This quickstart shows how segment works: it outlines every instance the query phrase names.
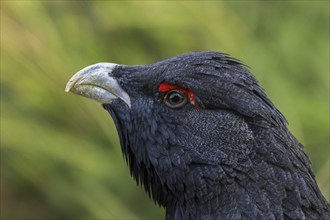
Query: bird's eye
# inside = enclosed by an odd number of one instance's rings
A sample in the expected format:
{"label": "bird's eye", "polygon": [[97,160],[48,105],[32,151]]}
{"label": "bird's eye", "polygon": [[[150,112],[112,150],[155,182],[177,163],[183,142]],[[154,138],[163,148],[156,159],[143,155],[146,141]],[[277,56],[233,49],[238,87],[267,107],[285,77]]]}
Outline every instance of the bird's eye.
{"label": "bird's eye", "polygon": [[172,90],[168,92],[167,92],[164,97],[164,101],[166,105],[172,108],[178,108],[184,106],[187,102],[187,97],[185,93],[179,90]]}

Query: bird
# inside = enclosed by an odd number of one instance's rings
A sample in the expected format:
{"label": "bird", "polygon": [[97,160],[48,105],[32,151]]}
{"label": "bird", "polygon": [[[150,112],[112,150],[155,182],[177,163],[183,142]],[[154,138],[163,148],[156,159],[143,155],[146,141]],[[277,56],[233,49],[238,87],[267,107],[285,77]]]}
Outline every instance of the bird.
{"label": "bird", "polygon": [[330,207],[317,185],[311,166],[311,162],[304,151],[303,146],[287,128],[287,120],[269,99],[248,66],[241,61],[225,53],[213,51],[194,51],[146,65],[129,65],[110,63],[97,63],[84,68],[73,75],[66,85],[65,91],[92,99],[100,103],[113,119],[119,137],[121,149],[132,176],[138,185],[142,186],[151,199],[166,209],[165,220],[183,220],[198,219],[202,220],[279,219],[330,219]]}

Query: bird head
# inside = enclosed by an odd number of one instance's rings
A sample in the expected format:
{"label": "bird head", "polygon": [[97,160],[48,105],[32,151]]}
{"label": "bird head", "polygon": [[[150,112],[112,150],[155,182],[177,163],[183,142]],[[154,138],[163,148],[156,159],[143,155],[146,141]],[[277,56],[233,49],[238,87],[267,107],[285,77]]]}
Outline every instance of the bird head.
{"label": "bird head", "polygon": [[[211,212],[224,205],[225,200],[218,199],[221,193],[230,192],[233,196],[240,191],[235,191],[230,188],[232,183],[241,185],[248,184],[249,180],[253,179],[260,163],[268,157],[260,146],[267,149],[268,143],[263,144],[258,140],[258,136],[265,136],[269,133],[258,133],[256,127],[261,127],[276,131],[277,136],[281,138],[286,132],[286,121],[280,112],[273,105],[246,66],[239,61],[224,53],[212,52],[192,52],[152,64],[131,66],[111,63],[100,63],[89,66],[81,70],[72,77],[66,86],[66,90],[98,101],[111,115],[115,123],[120,140],[122,151],[128,163],[131,174],[139,184],[143,185],[147,193],[162,206],[172,210],[173,215],[184,215],[180,212],[189,212],[193,214],[196,210],[195,206],[203,206],[204,212]],[[174,204],[190,204],[189,207],[177,208]],[[279,153],[287,150],[280,148]]]}

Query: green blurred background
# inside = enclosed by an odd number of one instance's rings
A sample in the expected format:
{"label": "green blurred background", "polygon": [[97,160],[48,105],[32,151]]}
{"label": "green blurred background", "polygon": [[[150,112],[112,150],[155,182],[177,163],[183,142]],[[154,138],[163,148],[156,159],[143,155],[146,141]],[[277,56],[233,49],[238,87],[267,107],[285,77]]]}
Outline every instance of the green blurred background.
{"label": "green blurred background", "polygon": [[127,64],[145,64],[194,50],[214,50],[226,52],[248,64],[270,98],[288,119],[290,129],[303,144],[312,161],[318,183],[325,197],[329,200],[329,1],[251,2],[235,1],[208,2],[104,1],[1,1],[1,219],[164,219],[164,211],[153,204],[131,178],[121,154],[117,134],[111,118],[96,102],[63,92],[66,82],[78,70],[88,65],[103,61]]}

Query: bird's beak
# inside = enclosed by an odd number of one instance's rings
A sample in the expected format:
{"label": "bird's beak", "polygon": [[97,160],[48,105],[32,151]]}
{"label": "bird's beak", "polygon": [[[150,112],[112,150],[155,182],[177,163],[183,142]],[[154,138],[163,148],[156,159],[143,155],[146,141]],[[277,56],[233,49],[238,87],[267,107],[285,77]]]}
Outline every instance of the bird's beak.
{"label": "bird's beak", "polygon": [[129,108],[131,107],[130,97],[121,87],[115,78],[111,76],[112,72],[119,64],[107,63],[99,63],[86,67],[75,74],[69,81],[66,86],[65,91],[68,92],[70,91],[74,93],[97,101],[103,104],[111,104],[112,101],[119,98],[126,103]]}

